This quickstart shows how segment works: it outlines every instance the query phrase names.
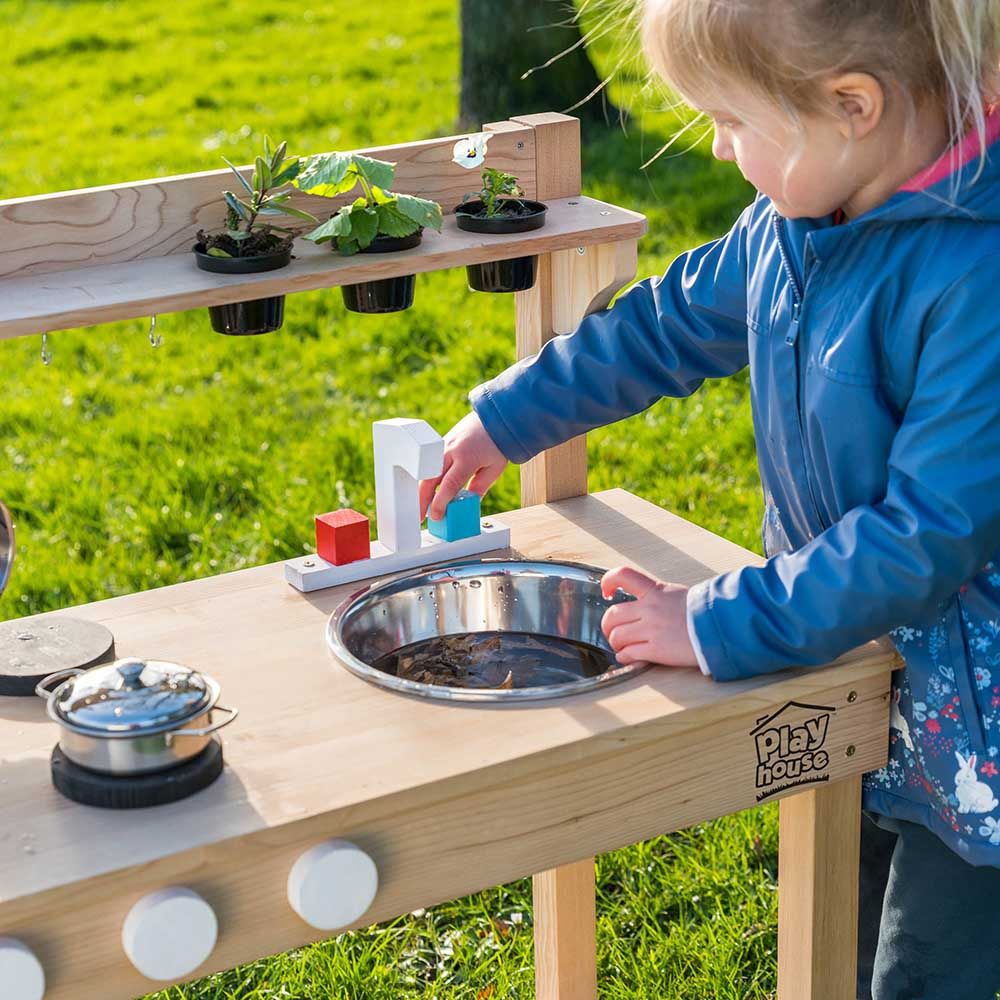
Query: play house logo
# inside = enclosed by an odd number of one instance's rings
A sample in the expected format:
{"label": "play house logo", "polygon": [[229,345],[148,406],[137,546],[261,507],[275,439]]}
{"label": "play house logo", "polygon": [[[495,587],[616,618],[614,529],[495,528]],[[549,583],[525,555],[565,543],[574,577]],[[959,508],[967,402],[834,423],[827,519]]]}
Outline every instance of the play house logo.
{"label": "play house logo", "polygon": [[758,720],[750,735],[754,738],[757,758],[756,776],[757,802],[788,789],[812,783],[828,781],[829,754],[824,747],[835,708],[811,705],[791,701],[771,715]]}

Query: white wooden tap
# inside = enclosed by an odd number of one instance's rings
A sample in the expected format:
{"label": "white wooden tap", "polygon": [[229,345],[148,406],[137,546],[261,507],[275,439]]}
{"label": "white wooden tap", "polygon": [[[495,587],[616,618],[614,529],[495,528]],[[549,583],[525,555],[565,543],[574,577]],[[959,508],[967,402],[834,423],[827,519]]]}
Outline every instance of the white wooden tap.
{"label": "white wooden tap", "polygon": [[[307,592],[509,547],[509,529],[494,519],[482,520],[479,515],[479,497],[464,491],[449,507],[449,519],[467,523],[470,517],[472,527],[452,534],[435,524],[435,532],[420,529],[419,482],[439,475],[443,468],[444,440],[422,419],[396,418],[375,422],[373,432],[378,540],[365,544],[366,519],[355,512],[345,511],[317,516],[327,522],[316,530],[318,554],[299,557],[285,563],[285,579],[298,590]],[[336,537],[347,541],[350,534],[360,531],[353,544],[337,545]],[[462,518],[450,518],[461,509]]]}
{"label": "white wooden tap", "polygon": [[373,441],[375,461],[376,513],[379,541],[388,552],[413,553],[421,548],[419,500],[419,481],[437,476],[443,469],[444,447],[443,439],[422,419],[394,418],[375,422],[373,426]]}

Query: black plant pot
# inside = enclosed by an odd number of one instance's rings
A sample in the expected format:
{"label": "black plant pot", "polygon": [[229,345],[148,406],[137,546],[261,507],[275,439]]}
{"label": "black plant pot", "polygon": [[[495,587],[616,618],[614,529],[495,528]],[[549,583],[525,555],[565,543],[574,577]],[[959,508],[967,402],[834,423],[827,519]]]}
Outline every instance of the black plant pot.
{"label": "black plant pot", "polygon": [[[544,224],[547,206],[539,202],[516,199],[505,199],[503,213],[492,218],[484,217],[485,206],[481,200],[468,201],[455,208],[457,228],[467,231],[490,234],[505,234],[526,232],[541,228]],[[534,285],[537,273],[537,255],[466,266],[469,287],[476,291],[504,293],[527,290]]]}
{"label": "black plant pot", "polygon": [[521,291],[529,289],[534,285],[537,273],[537,255],[504,260],[487,262],[480,264],[467,266],[467,280],[470,289],[483,292],[502,293]]}
{"label": "black plant pot", "polygon": [[[257,335],[279,330],[283,322],[285,295],[208,307],[213,330],[222,334],[236,336]],[[193,248],[198,268],[215,273],[232,274],[258,273],[279,269],[288,265],[291,259],[291,248],[271,254],[244,258],[222,258],[206,254],[204,244],[199,243]]]}
{"label": "black plant pot", "polygon": [[[415,275],[410,275],[376,280],[342,286],[342,292],[345,305],[348,310],[361,313],[387,313],[405,310],[413,304],[415,285]],[[422,229],[404,237],[376,236],[375,240],[361,253],[383,253],[412,249],[421,243]]]}

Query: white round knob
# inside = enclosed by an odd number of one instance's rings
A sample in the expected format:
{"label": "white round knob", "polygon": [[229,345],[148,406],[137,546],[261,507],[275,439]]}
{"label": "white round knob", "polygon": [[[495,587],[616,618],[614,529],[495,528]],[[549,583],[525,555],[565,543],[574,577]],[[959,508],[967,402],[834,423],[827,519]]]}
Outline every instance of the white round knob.
{"label": "white round knob", "polygon": [[0,982],[3,986],[3,1000],[42,1000],[45,989],[45,980],[43,968],[33,952],[20,941],[7,937],[0,937]]}
{"label": "white round knob", "polygon": [[123,947],[130,961],[141,974],[152,980],[175,981],[192,973],[208,959],[215,946],[218,930],[217,918],[210,905],[198,894],[188,888],[170,887],[147,895],[134,905],[124,921],[122,932]]}
{"label": "white round knob", "polygon": [[378,873],[375,863],[365,852],[349,841],[334,839],[320,844],[305,852],[295,863],[288,877],[288,896],[291,906],[302,919],[313,927],[322,930],[334,930],[353,924],[368,910],[374,900],[378,886]]}

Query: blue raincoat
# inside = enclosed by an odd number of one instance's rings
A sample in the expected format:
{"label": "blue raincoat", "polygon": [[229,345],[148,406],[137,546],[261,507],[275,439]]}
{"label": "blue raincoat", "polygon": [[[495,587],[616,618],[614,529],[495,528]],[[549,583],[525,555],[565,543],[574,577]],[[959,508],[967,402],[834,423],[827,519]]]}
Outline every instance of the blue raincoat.
{"label": "blue raincoat", "polygon": [[991,145],[983,172],[973,181],[977,162],[966,168],[957,194],[949,178],[919,192],[900,191],[876,209],[838,226],[831,218],[785,220],[759,195],[725,237],[681,255],[663,275],[639,282],[613,304],[471,393],[470,400],[492,438],[510,461],[520,462],[575,435],[641,411],[662,397],[688,397],[708,378],[726,377],[749,365],[752,414],[765,503],[762,537],[767,562],[714,577],[691,589],[688,614],[714,679],[724,681],[801,665],[819,665],[888,632],[907,667],[895,675],[889,765],[864,777],[865,808],[926,826],[971,864],[1000,865],[1000,142]]}

